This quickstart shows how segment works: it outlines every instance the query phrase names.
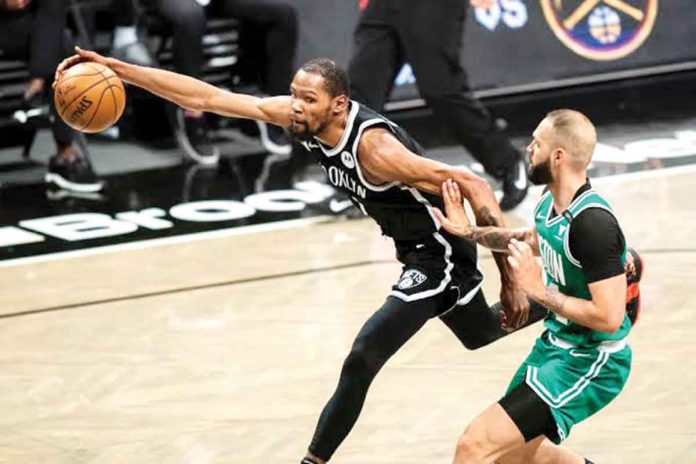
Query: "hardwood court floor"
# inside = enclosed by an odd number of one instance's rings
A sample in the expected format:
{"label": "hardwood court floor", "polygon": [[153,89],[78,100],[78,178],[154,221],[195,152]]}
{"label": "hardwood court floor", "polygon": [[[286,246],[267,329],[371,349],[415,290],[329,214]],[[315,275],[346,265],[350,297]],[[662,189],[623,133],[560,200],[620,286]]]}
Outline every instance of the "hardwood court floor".
{"label": "hardwood court floor", "polygon": [[[360,325],[380,304],[399,272],[390,243],[380,236],[371,221],[336,222],[264,232],[0,267],[0,411],[0,462],[16,464],[115,463],[297,463],[309,441],[320,410],[335,387],[341,363]],[[631,379],[622,395],[606,409],[574,429],[567,443],[599,464],[696,463],[696,409],[691,392],[696,384],[696,304],[692,295],[696,274],[693,234],[696,229],[696,171],[596,181],[596,188],[613,203],[630,243],[642,251],[647,262],[643,287],[644,311],[631,337],[635,360]],[[476,352],[466,352],[439,321],[432,321],[391,360],[376,379],[359,422],[333,461],[348,464],[395,463],[449,463],[458,433],[484,407],[498,399],[541,328],[540,324]],[[498,278],[489,254],[482,253],[488,299],[495,300]],[[539,191],[507,221],[516,225],[529,216]]]}

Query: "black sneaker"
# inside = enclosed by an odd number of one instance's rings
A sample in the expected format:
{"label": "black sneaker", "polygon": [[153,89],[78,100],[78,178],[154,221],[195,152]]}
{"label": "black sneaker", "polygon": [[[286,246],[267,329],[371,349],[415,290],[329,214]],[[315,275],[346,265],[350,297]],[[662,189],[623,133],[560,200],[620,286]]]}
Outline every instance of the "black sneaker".
{"label": "black sneaker", "polygon": [[53,156],[49,161],[47,173],[45,175],[45,181],[50,184],[53,184],[62,189],[84,193],[98,192],[102,190],[103,186],[103,182],[99,180],[87,160],[79,156],[68,162],[57,156]]}
{"label": "black sneaker", "polygon": [[527,174],[527,163],[526,158],[520,151],[514,150],[517,158],[513,168],[506,173],[503,179],[503,196],[500,202],[500,207],[502,211],[507,211],[513,209],[523,201],[527,194],[529,185]]}
{"label": "black sneaker", "polygon": [[176,126],[175,131],[177,140],[186,157],[192,161],[204,165],[214,165],[218,163],[220,158],[220,154],[219,149],[210,141],[207,124],[204,117],[197,118],[185,117],[183,109],[176,108]]}
{"label": "black sneaker", "polygon": [[284,155],[288,155],[291,153],[292,149],[290,138],[285,130],[279,126],[268,124],[262,121],[257,121],[260,134],[260,139],[262,144],[267,151],[273,154]]}

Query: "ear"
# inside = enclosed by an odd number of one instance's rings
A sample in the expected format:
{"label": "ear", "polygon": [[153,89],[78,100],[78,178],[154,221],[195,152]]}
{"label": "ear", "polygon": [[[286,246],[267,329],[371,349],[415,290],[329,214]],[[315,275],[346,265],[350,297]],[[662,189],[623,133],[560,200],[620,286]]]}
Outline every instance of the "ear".
{"label": "ear", "polygon": [[348,109],[347,108],[349,101],[348,97],[345,95],[340,95],[342,96],[335,97],[332,102],[332,114],[337,115]]}
{"label": "ear", "polygon": [[562,148],[558,148],[556,149],[555,149],[552,155],[554,161],[559,162],[564,158],[566,154],[564,150]]}

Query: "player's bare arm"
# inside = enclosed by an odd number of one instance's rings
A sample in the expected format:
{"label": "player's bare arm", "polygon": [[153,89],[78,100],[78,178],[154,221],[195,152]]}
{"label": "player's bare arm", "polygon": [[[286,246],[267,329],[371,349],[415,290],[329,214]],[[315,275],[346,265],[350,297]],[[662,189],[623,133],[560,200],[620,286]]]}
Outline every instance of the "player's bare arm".
{"label": "player's bare arm", "polygon": [[539,256],[539,251],[536,232],[535,228],[528,228],[510,229],[493,226],[483,226],[471,225],[464,207],[460,190],[458,184],[449,179],[441,185],[441,193],[444,201],[445,213],[436,208],[435,213],[445,230],[455,235],[468,239],[494,251],[505,253],[509,252],[508,245],[512,239],[527,243],[535,255]]}
{"label": "player's bare arm", "polygon": [[[389,130],[382,128],[373,128],[363,134],[358,149],[358,154],[363,173],[367,181],[376,185],[397,181],[429,193],[440,194],[440,185],[450,178],[458,184],[460,190],[472,206],[478,225],[505,227],[504,220],[492,189],[486,180],[468,171],[415,155],[396,139]],[[500,298],[505,310],[503,326],[509,329],[518,328],[526,322],[529,312],[529,304],[524,294],[514,280],[512,270],[502,254],[493,254],[500,273],[502,286]]]}
{"label": "player's bare arm", "polygon": [[526,243],[512,240],[509,247],[510,251],[509,260],[519,284],[530,297],[558,315],[585,327],[602,332],[612,333],[619,329],[624,318],[625,307],[626,277],[622,274],[589,284],[592,299],[588,300],[567,296],[552,288],[544,285],[541,275],[541,268],[538,260],[534,257],[530,248]]}
{"label": "player's bare arm", "polygon": [[109,67],[123,80],[172,102],[186,109],[215,113],[224,116],[259,120],[285,127],[290,125],[290,96],[262,98],[229,92],[188,76],[156,68],[138,66],[102,56],[94,52],[82,50],[76,47],[76,54],[64,60],[57,68],[55,78],[57,82],[65,70],[79,62],[88,61],[98,62]]}

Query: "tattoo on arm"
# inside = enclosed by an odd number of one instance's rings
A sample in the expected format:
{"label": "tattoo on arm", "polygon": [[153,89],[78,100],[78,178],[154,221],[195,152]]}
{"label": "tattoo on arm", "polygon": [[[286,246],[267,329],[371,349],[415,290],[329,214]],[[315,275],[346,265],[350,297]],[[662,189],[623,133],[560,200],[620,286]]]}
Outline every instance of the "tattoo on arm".
{"label": "tattoo on arm", "polygon": [[497,217],[493,215],[487,207],[483,207],[478,210],[476,216],[478,225],[470,227],[469,232],[465,237],[481,245],[494,251],[503,252],[508,252],[507,246],[511,239],[516,239],[520,241],[527,241],[529,234],[529,230],[516,230],[508,229],[498,226],[502,223]]}
{"label": "tattoo on arm", "polygon": [[551,311],[564,317],[563,311],[563,307],[568,297],[567,295],[563,294],[556,290],[549,287],[545,287],[543,296],[539,299],[536,300],[542,305]]}
{"label": "tattoo on arm", "polygon": [[508,248],[507,247],[511,239],[515,239],[519,241],[525,241],[527,234],[525,230],[512,230],[495,227],[477,227],[475,226],[470,228],[470,231],[467,238],[481,245],[494,251],[503,252],[507,252]]}

